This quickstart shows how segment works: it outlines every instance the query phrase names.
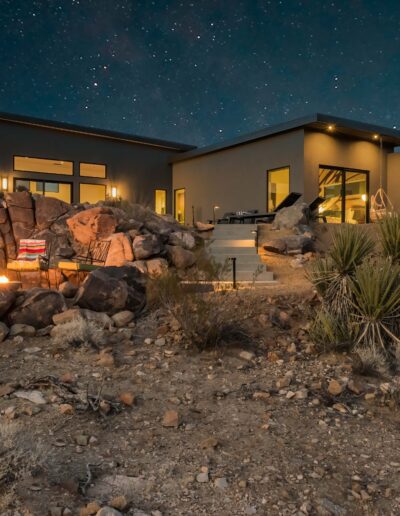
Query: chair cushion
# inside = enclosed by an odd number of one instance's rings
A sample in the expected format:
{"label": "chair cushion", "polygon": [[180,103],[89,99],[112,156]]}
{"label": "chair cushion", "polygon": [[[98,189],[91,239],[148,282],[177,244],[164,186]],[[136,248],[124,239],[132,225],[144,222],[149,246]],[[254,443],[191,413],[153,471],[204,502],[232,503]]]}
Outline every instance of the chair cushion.
{"label": "chair cushion", "polygon": [[41,270],[40,260],[37,258],[34,260],[13,260],[8,262],[7,264],[7,268],[8,270],[17,271],[37,271]]}
{"label": "chair cushion", "polygon": [[97,265],[87,264],[74,262],[64,261],[60,261],[57,266],[60,269],[72,271],[91,271],[95,270],[100,267]]}

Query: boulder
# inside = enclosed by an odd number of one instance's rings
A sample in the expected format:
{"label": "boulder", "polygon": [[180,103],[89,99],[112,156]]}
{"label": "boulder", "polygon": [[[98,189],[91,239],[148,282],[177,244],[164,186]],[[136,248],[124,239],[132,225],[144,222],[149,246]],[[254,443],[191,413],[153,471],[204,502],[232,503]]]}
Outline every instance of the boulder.
{"label": "boulder", "polygon": [[162,249],[162,245],[160,239],[155,235],[151,234],[149,235],[140,235],[134,238],[132,245],[135,260],[141,260],[149,258],[156,255],[160,254]]}
{"label": "boulder", "polygon": [[69,298],[73,298],[77,292],[78,288],[77,286],[68,281],[65,281],[59,285],[59,291],[64,297]]}
{"label": "boulder", "polygon": [[133,253],[131,243],[127,236],[123,233],[116,233],[112,235],[107,239],[111,242],[105,265],[108,266],[120,266],[125,265],[129,262],[133,260]]}
{"label": "boulder", "polygon": [[105,267],[94,271],[89,274],[80,288],[78,292],[76,302],[80,307],[109,314],[113,314],[126,309],[137,313],[144,307],[146,299],[145,294],[145,280],[142,274],[134,267],[125,266],[121,267]]}
{"label": "boulder", "polygon": [[314,250],[314,243],[313,239],[307,236],[301,235],[292,235],[285,237],[271,240],[263,244],[263,248],[267,251],[279,254],[303,254]]}
{"label": "boulder", "polygon": [[35,336],[36,332],[36,330],[34,326],[26,324],[20,323],[16,323],[18,324],[13,324],[10,328],[9,332],[9,336],[12,337],[16,336],[31,337]]}
{"label": "boulder", "polygon": [[56,221],[51,224],[50,228],[52,232],[58,235],[64,235],[69,233],[69,229],[67,223],[68,220],[78,213],[84,210],[85,208],[73,206],[75,207],[70,206],[69,211],[65,214],[59,217]]}
{"label": "boulder", "polygon": [[9,260],[16,258],[17,254],[16,249],[16,245],[7,209],[3,205],[0,209],[0,232],[3,240],[4,248],[6,256]]}
{"label": "boulder", "polygon": [[212,224],[203,223],[199,221],[197,221],[194,225],[198,232],[210,231],[214,229],[214,225]]}
{"label": "boulder", "polygon": [[272,229],[293,229],[298,226],[307,224],[308,220],[309,210],[307,203],[297,203],[290,207],[284,208],[277,212],[277,213],[272,224]]}
{"label": "boulder", "polygon": [[36,225],[40,230],[44,229],[48,229],[54,222],[69,211],[70,205],[58,199],[39,195],[34,198],[35,211]]}
{"label": "boulder", "polygon": [[95,207],[79,212],[67,219],[66,223],[74,239],[78,242],[86,246],[88,246],[91,240],[101,240],[106,239],[114,233],[117,223],[115,216],[110,208],[106,207]]}
{"label": "boulder", "polygon": [[6,289],[2,288],[1,290],[0,288],[0,318],[4,316],[9,310],[10,308],[13,304],[16,299],[17,295],[15,291],[13,291]]}
{"label": "boulder", "polygon": [[[157,277],[161,275],[167,271],[168,269],[168,263],[166,259],[162,258],[155,258],[148,260],[145,262],[147,269],[145,272],[146,273],[151,277]],[[132,263],[135,265],[136,261]]]}
{"label": "boulder", "polygon": [[167,246],[167,253],[170,260],[173,265],[178,269],[185,269],[189,267],[193,266],[196,261],[196,257],[195,257],[194,253],[179,246]]}
{"label": "boulder", "polygon": [[53,316],[53,321],[56,326],[59,326],[68,323],[81,320],[85,320],[89,322],[93,322],[97,326],[102,329],[106,328],[109,329],[114,325],[113,321],[107,314],[93,311],[88,309],[84,309],[75,307]]}
{"label": "boulder", "polygon": [[0,342],[3,342],[9,333],[9,329],[5,323],[1,322],[0,323]]}
{"label": "boulder", "polygon": [[33,202],[31,194],[25,190],[21,192],[13,192],[7,193],[5,197],[8,209],[8,213],[12,224],[12,228],[15,239],[18,243],[21,238],[30,238],[35,228],[35,222]]}
{"label": "boulder", "polygon": [[196,243],[194,236],[190,232],[186,231],[175,231],[169,235],[168,242],[171,245],[180,246],[188,250],[192,250],[195,247]]}
{"label": "boulder", "polygon": [[8,314],[8,319],[11,324],[23,324],[30,325],[38,329],[52,324],[52,319],[54,315],[63,311],[66,309],[65,301],[62,295],[58,291],[47,289],[35,288],[26,292],[21,302],[16,305]]}
{"label": "boulder", "polygon": [[135,261],[130,263],[129,265],[132,267],[136,268],[139,272],[143,274],[147,274],[148,270],[147,269],[147,264],[149,260],[148,261],[144,260],[135,260]]}
{"label": "boulder", "polygon": [[113,315],[112,319],[115,325],[116,326],[120,328],[126,326],[132,321],[134,317],[134,313],[133,312],[128,310],[124,310]]}

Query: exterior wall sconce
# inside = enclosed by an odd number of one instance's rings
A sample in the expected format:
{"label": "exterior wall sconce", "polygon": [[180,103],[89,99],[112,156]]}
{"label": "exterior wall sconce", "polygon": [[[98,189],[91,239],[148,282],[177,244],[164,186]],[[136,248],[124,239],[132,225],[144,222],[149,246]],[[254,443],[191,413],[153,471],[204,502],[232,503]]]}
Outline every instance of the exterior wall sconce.
{"label": "exterior wall sconce", "polygon": [[334,125],[330,124],[330,126],[329,124],[327,128],[330,132],[334,131],[335,128]]}
{"label": "exterior wall sconce", "polygon": [[8,177],[2,177],[1,180],[1,190],[4,191],[8,191]]}
{"label": "exterior wall sconce", "polygon": [[378,140],[379,139],[379,135],[378,134],[374,134],[373,137],[374,140]]}
{"label": "exterior wall sconce", "polygon": [[117,187],[112,187],[111,190],[111,197],[115,199],[117,198]]}
{"label": "exterior wall sconce", "polygon": [[213,223],[215,226],[216,220],[216,210],[220,209],[220,207],[218,206],[213,206]]}

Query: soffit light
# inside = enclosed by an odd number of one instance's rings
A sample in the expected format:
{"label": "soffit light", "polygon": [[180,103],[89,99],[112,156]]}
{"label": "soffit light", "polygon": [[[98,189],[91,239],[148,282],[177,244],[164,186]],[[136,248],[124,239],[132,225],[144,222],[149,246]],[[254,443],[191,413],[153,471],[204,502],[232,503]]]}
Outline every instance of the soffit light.
{"label": "soffit light", "polygon": [[329,124],[327,128],[329,132],[330,130],[330,132],[334,131],[335,127],[333,124]]}

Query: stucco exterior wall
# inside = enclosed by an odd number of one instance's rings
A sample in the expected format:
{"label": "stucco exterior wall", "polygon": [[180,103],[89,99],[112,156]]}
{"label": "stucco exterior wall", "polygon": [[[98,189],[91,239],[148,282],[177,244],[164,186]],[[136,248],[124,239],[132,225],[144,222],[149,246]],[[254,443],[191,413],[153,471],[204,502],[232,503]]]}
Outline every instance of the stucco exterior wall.
{"label": "stucco exterior wall", "polygon": [[303,153],[304,133],[303,129],[294,131],[270,137],[266,139],[245,144],[179,162],[173,164],[173,189],[185,188],[185,221],[190,224],[192,220],[192,206],[194,206],[195,220],[205,221],[213,219],[213,206],[219,206],[217,217],[222,216],[224,212],[242,210],[257,209],[261,212],[265,212],[267,199],[267,170],[286,166],[290,166],[290,190],[303,193],[303,172],[304,160]]}
{"label": "stucco exterior wall", "polygon": [[[42,180],[73,182],[73,202],[79,202],[79,182],[102,184],[106,184],[110,189],[112,181],[117,186],[119,195],[123,198],[135,202],[140,202],[154,208],[154,189],[167,189],[167,211],[171,213],[172,205],[172,173],[169,161],[178,151],[171,149],[165,149],[153,146],[126,142],[87,135],[71,133],[34,126],[29,126],[8,122],[0,121],[0,174],[8,176],[9,182],[9,189],[12,190],[14,177]],[[74,162],[74,176],[20,172],[13,171],[13,155],[15,155],[70,161]],[[79,162],[106,164],[107,168],[107,179],[85,178],[79,176]]]}
{"label": "stucco exterior wall", "polygon": [[[365,170],[369,170],[370,186],[370,196],[376,192],[379,187],[380,163],[381,155],[379,142],[355,139],[350,139],[333,133],[329,134],[315,131],[306,130],[304,142],[304,182],[305,200],[309,202],[313,200],[318,194],[318,187],[319,165],[324,165]],[[392,147],[388,147],[384,146],[382,154],[383,178],[383,187],[386,188],[387,176],[386,177],[387,157],[387,153],[392,151]]]}
{"label": "stucco exterior wall", "polygon": [[400,153],[392,153],[387,155],[387,192],[390,200],[393,204],[396,211],[400,213]]}

